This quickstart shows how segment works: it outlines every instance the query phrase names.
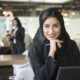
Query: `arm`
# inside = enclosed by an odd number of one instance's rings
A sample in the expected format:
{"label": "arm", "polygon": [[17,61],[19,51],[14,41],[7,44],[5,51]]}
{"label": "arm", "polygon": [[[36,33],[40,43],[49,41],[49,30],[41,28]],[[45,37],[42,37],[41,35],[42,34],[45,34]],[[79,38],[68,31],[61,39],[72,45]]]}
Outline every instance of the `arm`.
{"label": "arm", "polygon": [[54,73],[57,66],[57,61],[53,58],[50,56],[49,55],[45,61],[45,63],[42,62],[42,60],[39,55],[36,54],[40,53],[32,47],[34,46],[31,46],[29,50],[29,57],[32,68],[34,72],[35,78],[35,80],[50,80]]}
{"label": "arm", "polygon": [[9,36],[4,36],[7,38],[11,41],[13,41],[13,36],[11,35]]}

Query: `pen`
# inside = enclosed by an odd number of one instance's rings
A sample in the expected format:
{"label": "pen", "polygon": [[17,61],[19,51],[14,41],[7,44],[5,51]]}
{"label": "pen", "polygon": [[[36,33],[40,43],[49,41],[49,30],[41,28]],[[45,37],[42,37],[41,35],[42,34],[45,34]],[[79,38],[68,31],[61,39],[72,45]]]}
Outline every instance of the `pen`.
{"label": "pen", "polygon": [[46,46],[50,45],[51,44],[46,44]]}

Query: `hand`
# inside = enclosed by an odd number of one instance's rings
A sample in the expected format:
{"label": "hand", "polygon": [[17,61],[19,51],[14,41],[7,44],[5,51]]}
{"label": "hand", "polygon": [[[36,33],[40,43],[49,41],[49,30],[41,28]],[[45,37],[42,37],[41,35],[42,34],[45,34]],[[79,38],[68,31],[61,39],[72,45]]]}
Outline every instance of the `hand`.
{"label": "hand", "polygon": [[16,37],[16,34],[11,34],[12,37]]}
{"label": "hand", "polygon": [[5,38],[9,38],[8,39],[12,36],[5,36]]}
{"label": "hand", "polygon": [[61,48],[62,47],[61,43],[64,41],[60,40],[56,39],[57,40],[50,40],[50,48],[49,55],[53,57],[54,59],[54,55],[55,53],[57,48],[56,47],[56,43],[58,47]]}

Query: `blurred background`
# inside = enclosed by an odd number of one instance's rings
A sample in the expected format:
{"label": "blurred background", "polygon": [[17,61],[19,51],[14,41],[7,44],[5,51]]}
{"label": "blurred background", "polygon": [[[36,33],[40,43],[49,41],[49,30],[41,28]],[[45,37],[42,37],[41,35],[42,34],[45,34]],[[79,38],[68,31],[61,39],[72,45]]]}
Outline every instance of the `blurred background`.
{"label": "blurred background", "polygon": [[53,7],[59,10],[62,14],[64,18],[66,29],[70,35],[72,39],[73,38],[79,38],[80,36],[80,0],[0,0],[0,45],[3,46],[4,44],[2,42],[2,38],[6,31],[7,30],[11,30],[12,28],[12,20],[14,16],[15,16],[19,17],[20,21],[21,21],[22,25],[25,29],[25,34],[29,33],[29,35],[33,38],[35,34],[37,29],[39,26],[39,16],[42,11],[48,8]]}
{"label": "blurred background", "polygon": [[48,8],[53,7],[57,9],[61,12],[63,16],[65,21],[65,25],[67,30],[71,37],[71,38],[75,38],[80,37],[80,21],[79,23],[80,19],[80,0],[0,0],[0,38],[2,38],[6,30],[11,30],[12,28],[12,20],[14,16],[15,16],[19,17],[20,21],[21,21],[22,25],[25,29],[26,30],[25,34],[29,33],[32,38],[33,38],[35,34],[37,29],[39,26],[39,16],[42,11]]}
{"label": "blurred background", "polygon": [[[74,39],[77,43],[79,47],[80,44],[79,43],[80,39],[79,41],[80,35],[80,0],[0,0],[0,46],[8,46],[5,44],[5,40],[4,42],[3,38],[6,33],[6,31],[11,31],[12,29],[12,21],[15,16],[19,18],[23,27],[25,28],[25,35],[28,34],[29,34],[29,36],[33,39],[36,32],[39,26],[39,17],[40,13],[44,10],[52,7],[58,9],[62,14],[64,18],[65,24],[66,29],[72,39]],[[26,45],[26,42],[25,43]]]}
{"label": "blurred background", "polygon": [[[40,13],[46,9],[51,8],[51,7],[55,8],[59,10],[63,16],[65,22],[65,26],[67,31],[69,34],[71,38],[72,39],[76,41],[79,48],[80,50],[80,0],[0,0],[0,54],[9,54],[11,53],[11,49],[10,44],[6,44],[3,38],[6,33],[6,31],[11,31],[13,26],[12,25],[12,21],[14,17],[18,17],[21,22],[21,23],[25,30],[25,38],[26,50],[24,51],[28,50],[28,48],[32,43],[32,39],[33,39],[36,32],[39,26],[39,17]],[[10,74],[10,69],[9,65],[7,69],[7,66],[6,69],[7,70],[3,70],[0,74],[1,75],[3,73],[7,74],[9,72],[10,75],[12,75],[12,71]],[[0,76],[0,80],[9,80],[6,78],[7,79],[2,79]],[[0,67],[0,69],[4,68],[5,68],[5,67]],[[14,70],[15,69],[14,67],[16,66],[13,66]],[[3,59],[3,57],[0,57],[1,58]],[[8,77],[10,76],[8,75],[7,75]],[[29,43],[31,44],[26,44]],[[11,68],[13,71],[12,67]],[[17,68],[16,70],[18,70]],[[4,76],[3,74],[2,76]]]}

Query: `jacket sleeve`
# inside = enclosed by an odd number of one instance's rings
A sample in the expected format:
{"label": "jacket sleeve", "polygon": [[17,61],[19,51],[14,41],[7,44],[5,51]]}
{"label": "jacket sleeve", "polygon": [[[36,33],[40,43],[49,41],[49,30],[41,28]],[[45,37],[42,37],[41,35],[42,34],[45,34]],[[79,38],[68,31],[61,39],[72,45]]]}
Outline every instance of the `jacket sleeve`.
{"label": "jacket sleeve", "polygon": [[34,72],[35,77],[34,75],[35,80],[51,80],[51,78],[53,75],[55,71],[57,64],[57,60],[54,59],[50,56],[46,57],[48,58],[46,59],[44,65],[43,63],[40,57],[41,56],[36,55],[40,52],[36,51],[35,52],[32,46],[31,46],[29,50],[29,53],[28,54],[32,68]]}
{"label": "jacket sleeve", "polygon": [[16,32],[16,39],[22,39],[20,40],[24,39],[25,33],[25,32],[24,28],[22,28]]}

